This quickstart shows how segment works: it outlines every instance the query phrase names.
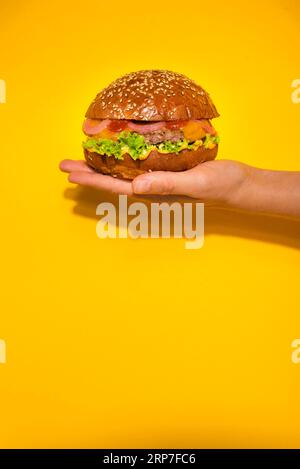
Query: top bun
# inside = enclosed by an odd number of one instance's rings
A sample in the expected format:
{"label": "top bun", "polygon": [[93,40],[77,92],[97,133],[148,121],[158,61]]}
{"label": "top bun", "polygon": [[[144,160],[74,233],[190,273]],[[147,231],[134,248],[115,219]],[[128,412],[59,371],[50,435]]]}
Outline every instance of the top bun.
{"label": "top bun", "polygon": [[211,119],[219,116],[215,106],[207,92],[193,81],[181,74],[169,71],[161,70],[145,70],[127,74],[113,82],[99,93],[89,107],[85,117],[95,119],[121,119],[143,121],[165,121],[199,119]]}

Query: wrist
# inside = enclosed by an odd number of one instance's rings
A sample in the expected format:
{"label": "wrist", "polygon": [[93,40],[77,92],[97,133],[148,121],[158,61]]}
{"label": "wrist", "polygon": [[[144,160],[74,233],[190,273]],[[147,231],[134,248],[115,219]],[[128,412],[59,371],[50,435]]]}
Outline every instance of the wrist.
{"label": "wrist", "polygon": [[239,162],[232,162],[228,176],[228,184],[224,184],[224,192],[220,196],[220,202],[230,207],[239,208],[243,208],[245,204],[250,197],[254,187],[258,169]]}

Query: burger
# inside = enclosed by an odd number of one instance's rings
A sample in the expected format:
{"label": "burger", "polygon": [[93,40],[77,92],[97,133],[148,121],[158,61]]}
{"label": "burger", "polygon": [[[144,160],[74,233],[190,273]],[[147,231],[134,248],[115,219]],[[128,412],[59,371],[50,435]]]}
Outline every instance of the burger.
{"label": "burger", "polygon": [[154,171],[183,171],[216,157],[218,149],[219,137],[210,120],[220,115],[207,92],[192,80],[181,74],[163,70],[146,70],[127,74],[113,82],[99,93],[88,108],[83,126],[83,131],[87,137],[83,145],[85,158],[89,166],[101,173],[125,179],[133,179],[142,173]]}

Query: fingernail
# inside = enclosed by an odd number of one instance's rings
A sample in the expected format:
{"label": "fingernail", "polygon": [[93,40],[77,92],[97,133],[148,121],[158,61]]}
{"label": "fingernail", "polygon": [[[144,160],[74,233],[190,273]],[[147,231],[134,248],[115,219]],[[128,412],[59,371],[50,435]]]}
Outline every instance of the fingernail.
{"label": "fingernail", "polygon": [[134,184],[134,192],[138,194],[142,194],[145,193],[150,192],[151,186],[151,182],[150,180],[145,178],[137,181]]}

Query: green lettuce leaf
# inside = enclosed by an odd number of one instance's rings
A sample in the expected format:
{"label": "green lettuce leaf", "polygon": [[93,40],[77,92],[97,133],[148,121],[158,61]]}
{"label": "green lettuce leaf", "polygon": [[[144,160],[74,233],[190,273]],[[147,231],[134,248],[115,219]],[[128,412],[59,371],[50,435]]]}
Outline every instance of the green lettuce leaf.
{"label": "green lettuce leaf", "polygon": [[117,159],[122,159],[122,145],[120,142],[111,140],[109,139],[100,139],[90,138],[85,142],[83,143],[83,147],[88,150],[92,150],[97,153],[101,155],[104,155],[113,156]]}
{"label": "green lettuce leaf", "polygon": [[123,148],[126,147],[128,148],[128,154],[135,160],[139,158],[143,153],[147,152],[147,150],[149,146],[145,141],[144,137],[137,133],[124,131],[119,134],[118,139],[118,140]]}
{"label": "green lettuce leaf", "polygon": [[178,154],[183,148],[187,148],[187,142],[184,138],[183,140],[176,141],[174,142],[170,141],[166,141],[161,143],[157,145],[158,149],[158,151],[161,151],[165,153],[174,153]]}
{"label": "green lettuce leaf", "polygon": [[210,143],[217,144],[220,142],[220,137],[218,135],[214,136],[209,134],[207,134],[204,139],[204,147],[207,148]]}
{"label": "green lettuce leaf", "polygon": [[83,147],[88,150],[103,155],[113,156],[117,159],[123,159],[123,154],[128,153],[134,160],[145,158],[151,150],[157,150],[162,153],[175,153],[177,154],[184,149],[188,149],[192,150],[197,148],[204,143],[206,149],[210,143],[219,143],[219,136],[206,135],[203,141],[189,142],[185,139],[182,139],[175,142],[167,141],[155,145],[147,144],[143,136],[135,132],[122,131],[118,136],[117,140],[115,141],[108,139],[89,138],[83,143]]}

